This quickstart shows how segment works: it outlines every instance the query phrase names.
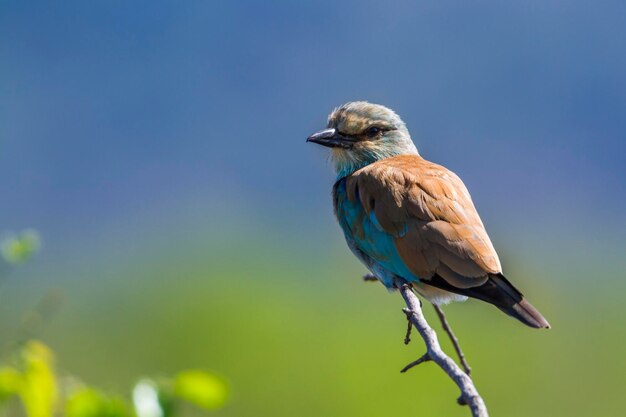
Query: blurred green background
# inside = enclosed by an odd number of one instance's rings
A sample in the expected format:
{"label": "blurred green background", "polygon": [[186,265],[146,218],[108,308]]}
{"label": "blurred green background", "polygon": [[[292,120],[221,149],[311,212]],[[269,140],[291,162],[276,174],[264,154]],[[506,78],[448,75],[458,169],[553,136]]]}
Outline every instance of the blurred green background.
{"label": "blurred green background", "polygon": [[[592,5],[585,2],[364,2],[75,2],[0,1],[0,231],[37,230],[42,240],[40,252],[22,266],[2,264],[0,290],[0,346],[3,365],[11,363],[24,340],[39,339],[54,351],[58,375],[71,375],[110,394],[127,398],[139,378],[169,378],[186,369],[204,369],[226,379],[229,389],[227,406],[209,413],[224,416],[465,416],[469,411],[456,405],[457,388],[431,363],[401,375],[398,370],[424,352],[418,337],[407,347],[402,344],[406,325],[400,297],[359,278],[366,272],[350,254],[333,219],[330,197],[333,176],[324,151],[303,143],[308,134],[324,126],[326,113],[347,100],[365,99],[391,106],[405,119],[423,156],[455,170],[468,185],[509,277],[547,317],[554,329],[533,332],[486,304],[471,301],[445,309],[471,364],[475,381],[493,416],[623,416],[621,395],[626,383],[626,314],[622,301],[626,288],[626,76],[626,6],[618,1]],[[202,414],[197,408],[183,408],[183,415]],[[438,329],[436,317],[427,306],[429,321]]]}

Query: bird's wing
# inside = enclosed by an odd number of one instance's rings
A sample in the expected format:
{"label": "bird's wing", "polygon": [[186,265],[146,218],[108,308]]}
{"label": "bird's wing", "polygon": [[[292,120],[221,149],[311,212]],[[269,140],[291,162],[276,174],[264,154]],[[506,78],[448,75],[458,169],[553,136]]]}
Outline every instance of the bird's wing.
{"label": "bird's wing", "polygon": [[416,155],[402,155],[377,162],[357,171],[346,179],[346,192],[348,200],[355,203],[360,202],[367,215],[379,230],[392,235],[398,255],[406,267],[416,276],[426,281],[436,274],[456,288],[469,288],[485,284],[489,275],[501,272],[500,262],[464,184],[455,174],[443,167],[427,161]]}

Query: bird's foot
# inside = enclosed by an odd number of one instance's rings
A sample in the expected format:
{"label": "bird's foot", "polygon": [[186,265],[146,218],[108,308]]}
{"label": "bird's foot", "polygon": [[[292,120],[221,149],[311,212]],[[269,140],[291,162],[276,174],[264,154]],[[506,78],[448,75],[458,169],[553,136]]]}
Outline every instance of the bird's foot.
{"label": "bird's foot", "polygon": [[378,281],[378,278],[372,274],[367,274],[362,277],[363,281],[370,282]]}
{"label": "bird's foot", "polygon": [[406,372],[412,368],[424,362],[428,362],[428,361],[432,360],[429,353],[427,352],[419,358],[405,366],[401,371],[401,373],[405,373]]}

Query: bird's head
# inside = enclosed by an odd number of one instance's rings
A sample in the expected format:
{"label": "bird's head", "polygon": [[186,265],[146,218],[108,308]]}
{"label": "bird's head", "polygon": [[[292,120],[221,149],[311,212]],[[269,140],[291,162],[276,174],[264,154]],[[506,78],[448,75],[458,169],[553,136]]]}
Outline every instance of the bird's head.
{"label": "bird's head", "polygon": [[331,159],[334,164],[339,178],[349,175],[359,169],[379,160],[403,154],[418,154],[417,150],[404,123],[396,113],[387,107],[362,101],[347,103],[337,108],[329,115],[327,129],[321,131],[310,136],[306,141],[316,143],[331,148]]}

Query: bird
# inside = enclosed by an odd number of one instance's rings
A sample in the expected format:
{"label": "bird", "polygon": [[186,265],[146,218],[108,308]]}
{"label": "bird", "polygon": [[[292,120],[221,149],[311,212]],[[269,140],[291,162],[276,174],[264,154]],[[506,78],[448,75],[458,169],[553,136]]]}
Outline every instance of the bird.
{"label": "bird", "polygon": [[336,180],[332,192],[335,215],[351,251],[384,286],[393,292],[397,281],[408,283],[421,296],[436,306],[473,298],[489,303],[528,326],[535,328],[550,328],[549,323],[542,315],[503,274],[501,263],[464,183],[456,174],[442,166],[424,159],[419,153],[404,122],[394,111],[382,105],[361,101],[352,101],[335,108],[329,115],[326,128],[308,137],[306,141],[330,148],[330,160],[336,172]]}

